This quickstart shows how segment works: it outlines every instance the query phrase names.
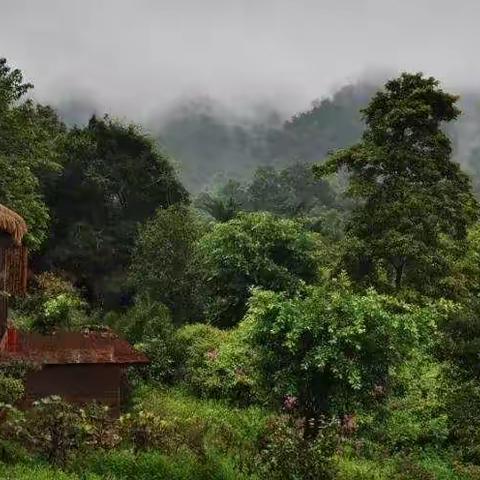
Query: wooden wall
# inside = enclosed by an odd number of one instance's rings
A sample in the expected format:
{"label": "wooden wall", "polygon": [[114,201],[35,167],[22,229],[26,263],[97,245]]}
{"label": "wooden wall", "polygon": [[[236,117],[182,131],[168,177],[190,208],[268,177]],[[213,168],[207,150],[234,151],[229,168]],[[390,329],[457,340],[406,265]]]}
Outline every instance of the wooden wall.
{"label": "wooden wall", "polygon": [[52,395],[59,395],[71,403],[84,404],[94,401],[110,406],[117,413],[120,407],[121,393],[121,375],[122,369],[120,365],[112,364],[70,364],[68,365],[46,365],[41,370],[32,372],[27,376],[25,388],[26,392],[26,402],[27,406],[36,400]]}

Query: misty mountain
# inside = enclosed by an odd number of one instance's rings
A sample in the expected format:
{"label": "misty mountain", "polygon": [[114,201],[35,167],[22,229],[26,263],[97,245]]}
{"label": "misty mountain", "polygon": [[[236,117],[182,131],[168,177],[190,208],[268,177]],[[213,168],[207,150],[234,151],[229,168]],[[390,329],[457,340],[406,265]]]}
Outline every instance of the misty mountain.
{"label": "misty mountain", "polygon": [[332,97],[312,102],[311,108],[290,118],[285,118],[273,107],[264,107],[256,116],[233,113],[217,102],[207,98],[193,100],[181,103],[168,114],[158,130],[158,140],[176,160],[187,187],[193,191],[198,191],[224,178],[247,179],[258,166],[267,165],[285,167],[300,161],[310,163],[321,160],[331,150],[352,144],[360,138],[363,128],[360,111],[368,102],[376,87],[365,82],[340,88]]}
{"label": "misty mountain", "polygon": [[[191,98],[177,102],[174,106],[144,122],[161,147],[167,151],[174,160],[183,181],[189,190],[195,193],[232,178],[240,181],[249,179],[257,166],[271,166],[282,168],[301,162],[311,163],[321,161],[330,151],[351,145],[359,139],[364,128],[360,111],[379,87],[375,82],[361,81],[341,87],[330,97],[314,101],[309,108],[289,118],[273,105],[263,104],[256,109],[243,112],[229,108],[219,101],[208,97]],[[470,90],[461,95],[459,103],[463,115],[447,129],[454,147],[454,156],[474,177],[480,177],[480,92]],[[86,123],[91,115],[100,110],[91,98],[79,98],[58,104],[57,108],[67,125]]]}

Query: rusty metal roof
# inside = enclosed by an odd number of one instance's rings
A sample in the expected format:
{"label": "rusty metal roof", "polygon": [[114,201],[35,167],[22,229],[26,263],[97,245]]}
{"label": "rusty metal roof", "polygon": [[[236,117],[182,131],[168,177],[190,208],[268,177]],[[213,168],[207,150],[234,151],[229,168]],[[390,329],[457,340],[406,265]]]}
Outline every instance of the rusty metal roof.
{"label": "rusty metal roof", "polygon": [[43,364],[144,364],[149,362],[148,358],[142,353],[136,350],[126,341],[110,330],[74,332],[60,331],[47,335],[30,332],[23,332],[10,327],[6,332],[7,337],[3,343],[0,352],[0,361],[23,360]]}

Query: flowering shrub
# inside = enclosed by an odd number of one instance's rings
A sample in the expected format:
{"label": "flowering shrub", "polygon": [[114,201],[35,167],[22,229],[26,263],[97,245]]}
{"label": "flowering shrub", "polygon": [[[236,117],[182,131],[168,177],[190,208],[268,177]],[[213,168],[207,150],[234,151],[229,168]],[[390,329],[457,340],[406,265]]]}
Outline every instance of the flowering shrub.
{"label": "flowering shrub", "polygon": [[391,371],[407,360],[417,346],[431,343],[436,331],[435,321],[441,316],[440,307],[421,307],[407,304],[395,298],[379,294],[372,289],[362,295],[353,291],[345,279],[341,279],[337,284],[308,288],[306,295],[290,298],[281,293],[257,290],[253,294],[248,314],[241,324],[252,350],[256,355],[263,385],[270,398],[280,403],[286,394],[297,397],[302,416],[314,418],[329,411],[342,414],[354,411],[359,404],[371,402],[372,391],[379,390],[387,382]]}

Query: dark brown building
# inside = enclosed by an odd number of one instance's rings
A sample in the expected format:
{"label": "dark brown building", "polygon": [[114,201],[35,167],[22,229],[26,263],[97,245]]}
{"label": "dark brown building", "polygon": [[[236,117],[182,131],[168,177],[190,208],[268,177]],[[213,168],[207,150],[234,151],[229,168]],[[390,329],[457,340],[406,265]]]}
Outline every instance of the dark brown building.
{"label": "dark brown building", "polygon": [[118,411],[122,400],[124,389],[124,370],[131,365],[147,364],[148,360],[143,353],[137,351],[127,342],[110,330],[74,332],[58,331],[48,335],[20,331],[8,324],[8,296],[25,293],[27,280],[27,249],[21,244],[27,228],[23,219],[9,209],[0,205],[0,362],[25,361],[35,366],[27,376],[25,387],[26,392],[24,402],[27,405],[36,400],[51,395],[60,395],[68,401],[81,404],[97,401],[110,406],[114,411]]}

